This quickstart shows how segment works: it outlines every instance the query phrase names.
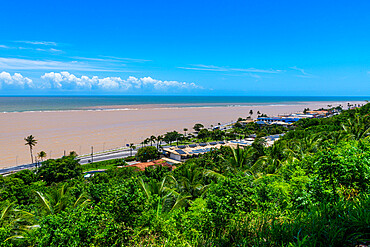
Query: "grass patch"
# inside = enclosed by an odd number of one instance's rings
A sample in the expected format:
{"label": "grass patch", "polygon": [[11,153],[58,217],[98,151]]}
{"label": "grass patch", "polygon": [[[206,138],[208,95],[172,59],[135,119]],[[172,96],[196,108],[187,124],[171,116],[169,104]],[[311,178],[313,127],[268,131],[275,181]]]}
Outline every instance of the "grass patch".
{"label": "grass patch", "polygon": [[114,167],[119,166],[125,165],[125,161],[122,159],[113,159],[115,160],[111,160],[96,162],[88,164],[82,165],[83,172],[86,172],[101,169],[109,169]]}

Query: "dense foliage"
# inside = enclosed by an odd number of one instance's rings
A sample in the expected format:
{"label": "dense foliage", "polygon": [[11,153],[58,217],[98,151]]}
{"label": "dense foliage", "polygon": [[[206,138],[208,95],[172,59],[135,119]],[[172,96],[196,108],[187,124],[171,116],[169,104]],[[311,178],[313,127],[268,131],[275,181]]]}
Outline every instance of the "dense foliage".
{"label": "dense foliage", "polygon": [[136,159],[142,162],[145,162],[149,160],[153,160],[159,157],[159,153],[156,147],[152,146],[147,146],[139,149],[136,154]]}
{"label": "dense foliage", "polygon": [[61,158],[57,159],[50,159],[43,162],[41,167],[38,169],[37,173],[40,178],[50,184],[54,182],[60,182],[70,178],[74,178],[82,174],[82,167],[78,162],[73,155],[65,156]]}
{"label": "dense foliage", "polygon": [[[356,246],[370,244],[370,117],[370,103],[361,108],[346,111],[339,115],[329,118],[299,120],[295,129],[288,132],[271,147],[266,147],[263,138],[257,138],[251,147],[233,149],[225,147],[188,161],[171,171],[165,167],[150,167],[141,172],[132,167],[118,168],[114,166],[105,173],[96,174],[85,180],[81,175],[81,169],[72,155],[60,159],[44,161],[42,167],[34,171],[25,170],[12,175],[0,178],[0,246]],[[283,130],[273,127],[259,127],[253,124],[237,126],[226,134],[237,136],[255,134],[259,137]],[[200,130],[199,134],[210,134]]]}

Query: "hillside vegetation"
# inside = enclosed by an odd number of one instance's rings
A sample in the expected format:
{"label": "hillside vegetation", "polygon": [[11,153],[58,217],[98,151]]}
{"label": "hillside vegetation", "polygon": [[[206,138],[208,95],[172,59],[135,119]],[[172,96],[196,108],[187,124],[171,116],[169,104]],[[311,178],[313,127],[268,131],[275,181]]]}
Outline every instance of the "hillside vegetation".
{"label": "hillside vegetation", "polygon": [[194,159],[189,160],[172,171],[165,167],[150,168],[142,172],[129,168],[113,168],[87,179],[82,177],[82,168],[72,155],[55,160],[45,161],[43,166],[36,171],[25,170],[6,177],[0,177],[0,246],[356,246],[370,243],[370,103],[361,108],[345,111],[341,114],[330,118],[299,120],[294,130],[288,132],[271,147],[265,148],[263,139],[256,139],[252,146],[244,149],[224,147]]}

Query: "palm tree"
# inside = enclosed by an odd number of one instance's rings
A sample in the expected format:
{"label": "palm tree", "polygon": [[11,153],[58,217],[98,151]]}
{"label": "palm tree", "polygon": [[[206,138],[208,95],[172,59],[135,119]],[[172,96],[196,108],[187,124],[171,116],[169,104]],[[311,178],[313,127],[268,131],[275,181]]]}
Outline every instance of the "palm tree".
{"label": "palm tree", "polygon": [[362,117],[358,114],[356,114],[354,119],[347,119],[348,123],[346,125],[342,123],[342,128],[344,129],[345,133],[349,134],[353,139],[358,140],[366,137],[370,135],[370,122],[368,117],[366,116]]}
{"label": "palm tree", "polygon": [[184,133],[184,134],[186,138],[186,132],[189,130],[186,128],[183,129]]}
{"label": "palm tree", "polygon": [[157,140],[155,136],[153,135],[149,138],[151,147],[153,145],[151,144]]}
{"label": "palm tree", "polygon": [[132,152],[134,148],[135,149],[136,148],[133,143],[130,143],[129,148],[130,146],[130,156],[132,156]]}
{"label": "palm tree", "polygon": [[46,152],[42,151],[41,150],[38,154],[38,158],[40,158],[43,163],[43,159],[47,157],[47,156]]}
{"label": "palm tree", "polygon": [[[151,180],[148,182],[146,184],[140,176],[139,181],[139,185],[146,195],[148,200],[150,200],[156,194],[159,198],[156,206],[157,216],[162,212],[169,212],[177,208],[187,205],[187,199],[191,196],[184,194],[180,193],[176,191],[176,188],[170,188],[166,186],[167,182],[167,176],[162,181],[158,182],[155,180]],[[172,180],[173,179],[177,185],[176,179],[171,176]]]}
{"label": "palm tree", "polygon": [[0,207],[0,228],[6,227],[11,229],[10,236],[3,242],[13,239],[22,239],[26,238],[27,230],[31,230],[31,229],[39,226],[34,225],[30,225],[36,221],[36,220],[34,215],[23,210],[17,209],[14,206],[15,203],[4,202]]}
{"label": "palm tree", "polygon": [[185,194],[190,195],[191,195],[192,198],[196,198],[205,193],[208,188],[208,185],[204,185],[203,181],[204,171],[199,167],[195,164],[189,164],[180,171],[182,172],[178,174],[178,184],[176,180],[176,184],[175,182],[178,191]]}
{"label": "palm tree", "polygon": [[34,136],[30,135],[27,137],[23,139],[26,141],[25,145],[28,145],[30,149],[31,161],[33,165],[33,155],[32,150],[33,152],[33,147],[37,144],[37,140],[35,140]]}
{"label": "palm tree", "polygon": [[301,139],[296,140],[298,141],[292,142],[289,144],[290,148],[286,150],[287,153],[291,153],[295,158],[299,160],[303,160],[304,158],[305,157],[316,152],[317,152],[318,149],[322,141],[322,139],[317,135],[313,135],[309,136],[306,136]]}
{"label": "palm tree", "polygon": [[251,162],[254,152],[255,151],[251,148],[240,148],[239,144],[238,146],[237,144],[237,148],[231,148],[232,154],[231,158],[228,161],[231,166],[235,168],[241,168],[246,165],[249,165],[250,161]]}
{"label": "palm tree", "polygon": [[157,138],[157,149],[158,151],[160,144],[161,146],[161,140],[162,142],[163,138],[160,134],[159,136],[157,136],[156,140]]}
{"label": "palm tree", "polygon": [[50,194],[45,193],[45,194],[38,191],[36,191],[36,195],[39,200],[41,207],[46,215],[60,213],[60,212],[65,210],[67,207],[71,206],[75,208],[79,206],[81,206],[85,205],[91,201],[87,198],[87,194],[85,193],[80,194],[76,201],[74,201],[72,206],[70,199],[71,196],[69,192],[70,191],[68,187],[67,187],[65,183],[61,188],[53,190]]}

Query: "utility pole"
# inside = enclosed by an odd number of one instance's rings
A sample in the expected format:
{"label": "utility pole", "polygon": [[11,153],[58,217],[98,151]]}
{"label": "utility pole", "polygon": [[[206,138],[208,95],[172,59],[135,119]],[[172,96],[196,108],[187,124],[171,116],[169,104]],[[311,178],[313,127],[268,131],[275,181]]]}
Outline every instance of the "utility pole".
{"label": "utility pole", "polygon": [[93,146],[91,146],[91,163],[93,163]]}

